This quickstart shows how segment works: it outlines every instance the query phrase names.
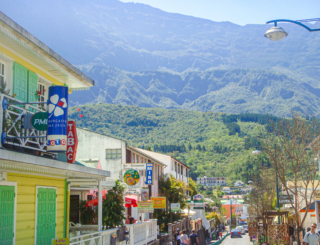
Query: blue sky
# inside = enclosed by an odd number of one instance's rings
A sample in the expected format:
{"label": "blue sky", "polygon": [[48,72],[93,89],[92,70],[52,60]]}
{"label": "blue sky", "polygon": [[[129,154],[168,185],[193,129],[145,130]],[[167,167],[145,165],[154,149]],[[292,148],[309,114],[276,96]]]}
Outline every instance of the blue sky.
{"label": "blue sky", "polygon": [[296,20],[314,18],[320,18],[320,0],[120,0],[123,2],[134,2],[143,3],[163,10],[169,12],[176,13],[209,19],[215,21],[229,21],[240,25],[251,24],[262,24],[269,20],[284,18],[287,19]]}

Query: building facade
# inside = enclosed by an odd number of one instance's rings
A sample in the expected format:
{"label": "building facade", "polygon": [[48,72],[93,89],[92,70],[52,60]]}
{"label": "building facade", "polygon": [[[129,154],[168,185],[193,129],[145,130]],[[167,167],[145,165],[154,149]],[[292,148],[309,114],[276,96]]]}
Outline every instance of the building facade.
{"label": "building facade", "polygon": [[[48,100],[48,94],[49,86],[67,86],[69,93],[78,89],[86,89],[94,85],[94,81],[88,77],[0,11],[0,131],[1,135],[0,150],[0,244],[11,244],[22,245],[31,244],[52,245],[52,238],[69,236],[69,214],[71,182],[75,180],[79,182],[89,181],[97,187],[106,177],[110,176],[110,172],[85,167],[80,164],[71,164],[66,162],[66,154],[47,152],[46,130],[38,130],[34,128],[24,127],[26,125],[24,119],[37,113],[47,111],[46,101]],[[42,104],[33,104],[36,102],[46,102]],[[99,216],[99,224],[101,224],[101,216]]]}
{"label": "building facade", "polygon": [[146,150],[142,149],[138,149],[145,154],[150,156],[166,165],[167,166],[164,170],[164,174],[170,174],[177,179],[184,181],[188,186],[189,182],[189,174],[190,168],[185,164],[175,158],[171,156],[159,153]]}
{"label": "building facade", "polygon": [[197,184],[201,184],[201,185],[210,187],[217,186],[225,186],[226,184],[226,178],[224,177],[209,177],[206,176],[202,177],[197,177]]}

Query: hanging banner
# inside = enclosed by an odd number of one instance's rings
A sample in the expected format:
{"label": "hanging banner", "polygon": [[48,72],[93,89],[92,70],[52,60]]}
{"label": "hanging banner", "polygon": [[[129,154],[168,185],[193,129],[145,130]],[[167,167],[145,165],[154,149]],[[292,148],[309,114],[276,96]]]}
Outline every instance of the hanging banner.
{"label": "hanging banner", "polygon": [[67,134],[67,153],[66,151],[67,161],[69,163],[75,163],[76,156],[78,143],[77,133],[76,129],[76,125],[75,121],[68,121]]}
{"label": "hanging banner", "polygon": [[153,163],[147,163],[146,166],[146,180],[145,184],[150,185],[154,184],[153,183]]}
{"label": "hanging banner", "polygon": [[152,213],[154,212],[153,201],[138,201],[137,204],[137,212],[140,213]]}
{"label": "hanging banner", "polygon": [[151,197],[151,199],[154,203],[154,209],[166,209],[166,197]]}
{"label": "hanging banner", "polygon": [[68,106],[68,87],[64,86],[50,86],[49,89],[48,110],[47,133],[47,152],[66,152],[67,146],[67,140]]}
{"label": "hanging banner", "polygon": [[128,185],[130,186],[135,185],[138,183],[139,183],[140,177],[140,176],[137,170],[131,169],[129,170],[127,170],[124,175],[124,182]]}
{"label": "hanging banner", "polygon": [[141,200],[144,201],[148,201],[149,199],[149,188],[148,187],[146,188],[142,188],[141,191]]}
{"label": "hanging banner", "polygon": [[171,203],[171,212],[179,212],[180,210],[180,203]]}

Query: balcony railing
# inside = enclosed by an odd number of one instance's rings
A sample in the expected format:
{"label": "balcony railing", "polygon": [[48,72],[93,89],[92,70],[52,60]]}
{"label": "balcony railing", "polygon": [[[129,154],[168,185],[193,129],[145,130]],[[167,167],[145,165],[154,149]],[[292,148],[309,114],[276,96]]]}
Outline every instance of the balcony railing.
{"label": "balcony railing", "polygon": [[41,131],[31,128],[23,128],[23,122],[24,118],[30,118],[30,116],[38,112],[46,112],[35,104],[28,104],[6,95],[0,93],[0,125],[2,130],[1,135],[1,141],[2,145],[9,145],[42,152],[46,152],[46,131]]}
{"label": "balcony railing", "polygon": [[[116,238],[116,244],[119,245],[125,244],[134,245],[141,245],[146,244],[157,239],[157,220],[152,220],[143,222],[130,225],[126,225],[129,232],[126,241],[120,242]],[[110,245],[111,241],[112,235],[117,235],[118,228],[95,232],[97,231],[81,231],[82,235],[78,236],[70,237],[70,245]]]}

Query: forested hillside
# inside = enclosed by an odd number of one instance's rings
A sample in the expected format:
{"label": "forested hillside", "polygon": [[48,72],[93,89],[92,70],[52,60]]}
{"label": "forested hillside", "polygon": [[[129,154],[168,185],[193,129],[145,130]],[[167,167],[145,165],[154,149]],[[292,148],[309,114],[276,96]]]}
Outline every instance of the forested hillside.
{"label": "forested hillside", "polygon": [[255,146],[260,145],[256,136],[265,130],[265,125],[272,120],[277,120],[277,118],[266,115],[256,114],[246,114],[230,115],[219,113],[190,111],[173,109],[169,110],[165,109],[151,108],[140,108],[136,106],[125,106],[109,104],[89,104],[83,106],[71,108],[69,115],[70,119],[74,119],[77,123],[77,127],[84,127],[96,132],[123,139],[133,146],[144,148],[150,147],[154,151],[171,154],[192,168],[191,176],[194,180],[198,176],[227,176],[231,182],[241,178],[245,182],[256,170],[258,162],[262,162],[267,163],[262,155],[253,155],[252,152]]}

